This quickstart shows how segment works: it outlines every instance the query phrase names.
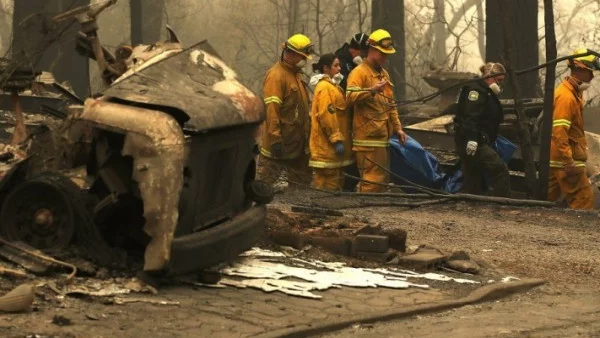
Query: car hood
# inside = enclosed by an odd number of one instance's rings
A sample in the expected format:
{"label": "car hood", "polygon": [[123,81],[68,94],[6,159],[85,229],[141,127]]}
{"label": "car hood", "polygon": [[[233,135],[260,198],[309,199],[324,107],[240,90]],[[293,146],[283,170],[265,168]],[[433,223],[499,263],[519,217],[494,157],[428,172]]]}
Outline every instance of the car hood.
{"label": "car hood", "polygon": [[193,46],[182,50],[168,50],[158,55],[136,68],[130,70],[118,79],[108,88],[101,93],[106,97],[160,109],[170,113],[183,124],[184,130],[191,132],[202,132],[208,130],[264,121],[264,105],[259,97],[238,81],[236,73],[220,59],[206,40]]}

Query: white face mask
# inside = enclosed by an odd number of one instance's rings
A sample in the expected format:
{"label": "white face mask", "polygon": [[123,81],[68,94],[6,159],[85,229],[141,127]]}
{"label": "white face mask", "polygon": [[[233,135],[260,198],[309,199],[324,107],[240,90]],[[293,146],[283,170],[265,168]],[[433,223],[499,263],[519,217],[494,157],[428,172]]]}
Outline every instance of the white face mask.
{"label": "white face mask", "polygon": [[490,83],[489,87],[496,95],[500,94],[502,92],[502,88],[498,85],[499,84],[495,82],[491,84]]}
{"label": "white face mask", "polygon": [[360,65],[363,61],[363,59],[360,55],[353,58],[353,63],[357,64],[355,65]]}
{"label": "white face mask", "polygon": [[300,68],[304,68],[306,66],[307,62],[307,61],[308,60],[304,59],[296,63],[296,67]]}
{"label": "white face mask", "polygon": [[338,73],[334,75],[332,79],[332,82],[336,84],[340,84],[344,77],[341,73]]}
{"label": "white face mask", "polygon": [[589,82],[582,82],[578,87],[578,88],[580,91],[584,91],[588,89],[590,87],[591,83]]}

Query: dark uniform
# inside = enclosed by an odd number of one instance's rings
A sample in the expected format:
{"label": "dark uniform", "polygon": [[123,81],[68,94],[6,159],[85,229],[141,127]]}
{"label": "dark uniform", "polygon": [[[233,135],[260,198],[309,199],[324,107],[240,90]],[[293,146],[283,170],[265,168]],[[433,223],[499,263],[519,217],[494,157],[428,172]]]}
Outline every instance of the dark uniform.
{"label": "dark uniform", "polygon": [[350,45],[346,42],[342,47],[335,52],[335,56],[336,55],[340,62],[340,68],[341,66],[340,72],[344,77],[339,85],[343,88],[345,93],[347,83],[347,79],[350,73],[357,65],[353,62],[353,58],[349,51]]}
{"label": "dark uniform", "polygon": [[[499,127],[504,118],[502,107],[498,98],[482,79],[463,87],[460,93],[457,107],[458,111],[454,120],[456,124],[455,144],[462,163],[463,178],[463,192],[477,194],[483,193],[484,174],[488,174],[492,181],[495,196],[510,197],[510,179],[508,169],[503,161],[494,149]],[[465,152],[468,141],[474,141],[479,144],[474,155],[470,156]]]}

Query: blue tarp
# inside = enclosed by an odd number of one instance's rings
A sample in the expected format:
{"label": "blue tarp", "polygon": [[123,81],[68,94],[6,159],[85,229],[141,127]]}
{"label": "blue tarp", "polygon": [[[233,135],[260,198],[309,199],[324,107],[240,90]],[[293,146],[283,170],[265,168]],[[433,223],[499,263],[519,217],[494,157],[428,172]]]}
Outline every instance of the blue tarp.
{"label": "blue tarp", "polygon": [[[437,158],[432,154],[426,150],[415,140],[407,135],[407,142],[404,146],[398,141],[397,137],[391,138],[390,155],[390,168],[392,172],[409,181],[426,187],[438,189],[451,193],[457,193],[462,185],[462,174],[461,170],[457,170],[453,173],[447,174],[441,171]],[[502,136],[498,136],[496,143],[496,150],[505,163],[508,163],[512,157],[517,146]],[[406,182],[396,177],[392,177],[392,182],[401,185],[406,185]],[[414,190],[406,192],[416,192]]]}

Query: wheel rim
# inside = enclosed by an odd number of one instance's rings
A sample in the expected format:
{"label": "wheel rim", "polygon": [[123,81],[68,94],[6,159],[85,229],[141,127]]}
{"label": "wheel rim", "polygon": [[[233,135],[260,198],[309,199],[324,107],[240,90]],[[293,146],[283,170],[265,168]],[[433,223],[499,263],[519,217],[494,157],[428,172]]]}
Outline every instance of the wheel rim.
{"label": "wheel rim", "polygon": [[74,222],[73,211],[67,195],[56,186],[43,182],[30,181],[23,184],[15,189],[12,193],[8,195],[2,209],[2,230],[9,240],[24,242],[38,249],[45,250],[61,249],[69,245],[73,236],[74,228]]}

